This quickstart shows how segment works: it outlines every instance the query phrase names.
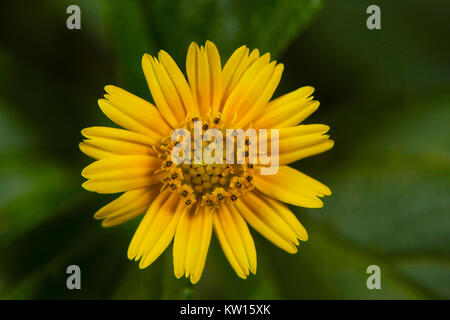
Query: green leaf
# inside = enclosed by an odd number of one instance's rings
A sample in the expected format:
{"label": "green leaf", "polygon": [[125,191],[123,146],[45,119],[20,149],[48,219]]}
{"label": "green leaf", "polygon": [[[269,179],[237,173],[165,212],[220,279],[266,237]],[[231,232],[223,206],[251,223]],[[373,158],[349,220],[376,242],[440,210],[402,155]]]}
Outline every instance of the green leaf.
{"label": "green leaf", "polygon": [[[238,277],[226,258],[215,236],[213,236],[211,242],[205,266],[204,272],[200,281],[194,286],[192,298],[197,299],[278,299],[283,298],[283,291],[276,275],[280,271],[271,267],[271,264],[260,258],[264,255],[264,251],[270,244],[266,243],[256,243],[256,247],[258,260],[257,264],[257,274],[250,276],[244,280]],[[254,234],[258,239],[259,237],[255,232]],[[279,255],[284,253],[278,251]]]}
{"label": "green leaf", "polygon": [[145,52],[155,56],[159,50],[163,49],[171,54],[183,70],[188,46],[193,40],[203,44],[207,39],[217,43],[224,63],[235,49],[244,44],[252,48],[258,48],[262,52],[269,52],[274,56],[279,55],[320,10],[324,2],[320,0],[303,0],[299,1],[281,0],[268,0],[255,2],[249,1],[224,1],[200,0],[188,1],[176,0],[172,1],[158,0],[151,1],[121,0],[117,1],[104,1],[107,26],[119,61],[119,72],[126,84],[126,88],[139,96],[149,98],[147,85],[141,69],[141,58]]}
{"label": "green leaf", "polygon": [[182,279],[177,280],[173,274],[172,255],[172,249],[170,245],[161,256],[149,267],[143,270],[139,269],[139,262],[132,261],[128,261],[125,269],[121,277],[116,283],[116,287],[111,297],[115,299],[181,299],[186,298],[185,293],[185,289],[189,287],[188,283]]}
{"label": "green leaf", "polygon": [[4,103],[0,102],[0,183],[2,190],[0,197],[0,249],[5,248],[21,235],[37,226],[50,217],[69,208],[75,202],[81,201],[79,183],[82,179],[75,173],[70,173],[69,169],[56,161],[52,161],[32,152],[38,146],[42,144],[39,135],[25,125],[18,113]]}
{"label": "green leaf", "polygon": [[[339,291],[325,290],[316,293],[318,298],[450,298],[449,293],[438,279],[450,278],[450,251],[447,245],[450,241],[450,218],[448,214],[450,199],[447,194],[450,187],[450,151],[446,132],[450,117],[450,96],[438,92],[434,95],[419,99],[413,97],[395,108],[386,109],[375,118],[368,112],[358,115],[358,123],[340,113],[335,118],[337,132],[333,170],[323,179],[332,189],[333,195],[325,199],[325,207],[319,210],[308,210],[307,220],[310,239],[300,263],[307,275],[316,274],[314,281],[321,281],[352,274],[353,279],[330,281],[339,287]],[[372,264],[378,264],[382,270],[383,286],[380,292],[370,292],[365,287],[365,269]],[[346,143],[358,127],[369,127],[375,121],[377,130],[371,130],[358,137],[354,144]],[[305,217],[304,210],[296,208],[299,218]],[[328,268],[320,269],[321,264]],[[310,261],[317,261],[309,266]],[[351,284],[347,289],[344,284]]]}
{"label": "green leaf", "polygon": [[148,88],[141,67],[141,60],[144,53],[149,53],[156,54],[156,49],[148,30],[147,23],[149,19],[145,16],[139,1],[131,0],[119,0],[117,1],[104,1],[106,12],[106,21],[112,37],[114,46],[117,53],[119,64],[119,71],[126,83],[129,90],[135,94],[144,97],[148,97]]}
{"label": "green leaf", "polygon": [[9,244],[21,234],[32,229],[53,215],[68,209],[74,203],[78,202],[83,199],[79,185],[72,183],[76,181],[82,181],[78,178],[74,179],[73,175],[68,173],[66,169],[55,163],[46,162],[38,158],[31,158],[25,154],[18,156],[12,156],[8,157],[4,156],[0,165],[0,183],[5,191],[0,194],[0,236],[2,240],[0,244],[0,248]]}
{"label": "green leaf", "polygon": [[163,49],[174,55],[178,63],[184,62],[188,45],[193,41],[201,43],[210,40],[216,43],[224,60],[240,46],[245,44],[252,48],[258,48],[262,52],[269,52],[275,56],[279,55],[289,44],[308,24],[323,6],[324,0],[264,0],[260,1],[224,0],[215,1],[211,0],[199,0],[189,1],[177,0],[171,1],[155,0],[144,3],[149,19],[150,30],[159,48]]}

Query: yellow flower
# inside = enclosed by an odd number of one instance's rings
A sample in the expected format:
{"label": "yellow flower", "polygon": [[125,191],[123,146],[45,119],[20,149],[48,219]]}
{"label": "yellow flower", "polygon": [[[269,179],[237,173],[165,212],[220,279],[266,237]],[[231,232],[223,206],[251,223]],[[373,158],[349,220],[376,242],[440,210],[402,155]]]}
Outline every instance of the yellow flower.
{"label": "yellow flower", "polygon": [[[96,212],[94,218],[103,219],[102,225],[106,227],[117,225],[145,213],[131,241],[128,251],[129,259],[140,260],[139,267],[145,268],[158,258],[173,240],[173,260],[175,277],[186,275],[194,284],[199,280],[203,271],[213,229],[229,262],[239,277],[246,278],[250,272],[255,273],[257,265],[255,246],[247,223],[276,245],[289,253],[295,253],[300,240],[307,241],[307,232],[287,206],[281,202],[311,208],[323,207],[323,202],[318,198],[331,194],[329,188],[286,164],[326,151],[334,145],[326,133],[330,127],[318,124],[298,125],[318,108],[320,102],[312,100],[313,87],[303,87],[269,102],[281,78],[283,65],[270,60],[270,54],[261,55],[257,49],[250,52],[246,46],[239,47],[222,67],[217,47],[208,40],[201,48],[195,42],[190,45],[187,55],[186,66],[187,80],[169,54],[161,50],[156,58],[146,54],[142,60],[143,70],[156,106],[116,86],[105,86],[106,96],[97,102],[107,117],[124,129],[104,127],[92,127],[81,130],[86,139],[80,145],[80,150],[97,161],[83,169],[82,176],[88,179],[83,185],[86,190],[104,194],[122,193],[119,197]],[[261,165],[253,165],[247,161],[242,164],[176,164],[171,157],[171,152],[177,143],[170,138],[175,129],[183,128],[192,132],[195,121],[203,121],[202,133],[210,127],[220,130],[244,128],[267,129],[279,128],[279,170],[275,175],[260,175]],[[245,157],[250,143],[245,141]]]}

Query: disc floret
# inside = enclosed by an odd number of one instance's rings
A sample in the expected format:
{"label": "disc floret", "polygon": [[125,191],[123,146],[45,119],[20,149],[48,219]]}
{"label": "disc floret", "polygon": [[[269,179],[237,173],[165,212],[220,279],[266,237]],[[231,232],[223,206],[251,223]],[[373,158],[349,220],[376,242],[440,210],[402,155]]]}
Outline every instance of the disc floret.
{"label": "disc floret", "polygon": [[[193,161],[185,161],[179,164],[172,159],[172,149],[180,143],[180,141],[171,141],[172,134],[174,130],[172,130],[170,135],[162,140],[160,146],[155,149],[162,160],[161,168],[156,172],[166,172],[165,177],[161,180],[163,189],[169,188],[170,191],[179,193],[183,200],[186,206],[204,206],[213,208],[217,207],[222,203],[228,200],[235,201],[242,195],[254,188],[252,183],[253,173],[255,166],[248,162],[248,152],[244,152],[245,159],[244,163],[225,163],[227,158],[226,153],[231,151],[225,150],[226,143],[224,137],[222,142],[223,152],[223,163],[208,163],[203,159],[200,164],[195,159],[195,148],[200,147],[204,152],[210,142],[202,140],[198,141],[193,138],[193,134],[190,135],[190,154],[186,158],[195,160]],[[201,123],[201,128],[202,136],[209,129],[219,129],[226,137],[226,129],[222,127],[220,114],[211,117],[201,118],[197,116],[187,119],[180,127],[194,134],[194,125],[197,121]],[[243,151],[236,148],[230,152],[233,152],[233,160],[236,160],[236,154]],[[245,146],[247,149],[248,145],[246,140]]]}

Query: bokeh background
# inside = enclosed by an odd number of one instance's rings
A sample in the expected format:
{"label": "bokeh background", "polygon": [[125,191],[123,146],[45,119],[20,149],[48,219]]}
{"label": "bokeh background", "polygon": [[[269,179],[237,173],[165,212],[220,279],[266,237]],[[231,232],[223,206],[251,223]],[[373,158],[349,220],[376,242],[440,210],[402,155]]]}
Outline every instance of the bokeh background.
{"label": "bokeh background", "polygon": [[[0,298],[5,299],[224,299],[450,299],[450,131],[450,81],[449,2],[445,1],[279,0],[244,1],[240,0],[64,1],[20,1],[0,1]],[[112,198],[83,191],[80,172],[91,160],[79,152],[80,130],[86,126],[111,124],[96,105],[105,85],[114,84],[151,100],[140,65],[142,53],[156,54],[160,48],[169,52],[183,69],[188,45],[192,40],[202,43],[208,39],[216,42],[224,61],[233,50],[243,44],[269,52],[286,67],[276,96],[308,84],[314,86],[322,106],[306,123],[327,123],[337,144],[330,152],[295,163],[296,167],[329,185],[333,192],[322,209],[293,209],[309,232],[310,240],[301,244],[296,256],[284,253],[253,231],[258,255],[258,273],[246,280],[239,279],[228,264],[217,241],[213,239],[202,280],[192,289],[184,279],[176,280],[173,275],[171,246],[149,269],[139,270],[138,264],[127,260],[126,249],[140,219],[107,230],[92,218],[93,213]],[[82,274],[82,291],[66,289],[66,267],[72,264],[80,265]],[[366,9],[371,3],[381,6],[382,30],[366,29]],[[381,267],[382,290],[368,290],[366,268],[373,263]],[[71,3],[81,6],[81,30],[68,30],[66,9]]]}

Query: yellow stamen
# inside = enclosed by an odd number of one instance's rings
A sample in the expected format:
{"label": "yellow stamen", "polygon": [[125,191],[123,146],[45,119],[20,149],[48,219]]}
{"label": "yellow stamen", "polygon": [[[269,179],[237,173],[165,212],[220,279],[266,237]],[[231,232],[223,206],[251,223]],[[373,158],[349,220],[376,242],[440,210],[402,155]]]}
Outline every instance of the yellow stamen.
{"label": "yellow stamen", "polygon": [[[180,194],[186,206],[204,206],[210,209],[218,207],[223,202],[227,199],[236,200],[240,196],[253,189],[252,179],[253,173],[253,165],[248,163],[240,164],[189,164],[183,163],[177,166],[171,159],[171,151],[177,142],[170,142],[170,135],[160,140],[166,144],[160,146],[156,151],[163,160],[161,168],[156,171],[160,172],[164,171],[168,174],[162,181],[164,189],[168,188],[172,192],[176,192]],[[194,116],[187,115],[186,120],[179,126],[193,133],[195,121],[202,121],[202,133],[211,128],[218,128],[224,132],[226,130],[222,127],[221,114],[219,113],[214,115],[210,114],[204,119],[196,115]],[[191,155],[193,155],[195,142],[191,137]],[[209,143],[202,141],[203,150]],[[248,154],[246,154],[246,162],[248,162]]]}

